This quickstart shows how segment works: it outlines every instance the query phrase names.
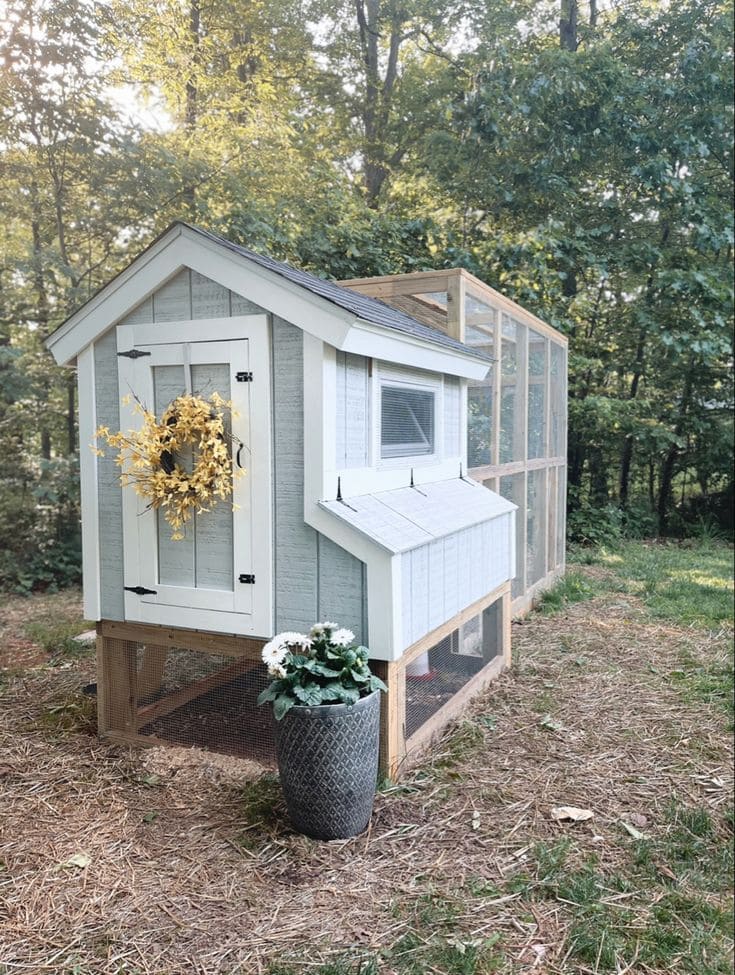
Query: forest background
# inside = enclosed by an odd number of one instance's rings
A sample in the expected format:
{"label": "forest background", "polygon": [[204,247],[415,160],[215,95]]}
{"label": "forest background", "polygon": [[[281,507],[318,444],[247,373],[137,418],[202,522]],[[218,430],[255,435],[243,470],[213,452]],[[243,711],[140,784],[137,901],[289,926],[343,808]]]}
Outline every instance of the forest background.
{"label": "forest background", "polygon": [[71,312],[177,217],[323,275],[343,278],[462,266],[563,331],[570,339],[569,527],[572,540],[602,543],[620,536],[729,531],[732,527],[733,471],[732,273],[733,103],[732,5],[714,0],[554,0],[105,0],[5,0],[0,6],[0,588],[24,591],[75,582],[79,575],[78,445],[74,372],[55,367],[42,341]]}

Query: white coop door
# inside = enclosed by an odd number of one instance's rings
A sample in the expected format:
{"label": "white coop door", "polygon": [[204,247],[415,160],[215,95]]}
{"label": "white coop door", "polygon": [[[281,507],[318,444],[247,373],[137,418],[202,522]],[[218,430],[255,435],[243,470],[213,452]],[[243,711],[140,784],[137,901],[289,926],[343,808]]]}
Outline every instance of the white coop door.
{"label": "white coop door", "polygon": [[[128,620],[238,634],[269,636],[272,632],[270,442],[267,326],[263,316],[252,317],[236,332],[231,318],[219,330],[248,338],[217,340],[217,321],[210,328],[180,324],[174,332],[170,325],[118,327],[118,368],[121,396],[131,395],[130,406],[121,408],[121,429],[141,427],[141,417],[132,411],[136,399],[159,417],[176,397],[189,392],[207,398],[215,392],[233,404],[231,449],[234,468],[245,472],[234,478],[232,498],[218,501],[207,511],[194,515],[184,528],[184,538],[176,541],[162,510],[153,511],[131,486],[124,487],[123,522],[125,562],[125,615]],[[186,469],[196,460],[189,449],[174,459]],[[204,335],[214,341],[186,340]],[[180,341],[164,341],[178,334]],[[256,320],[261,324],[257,332],[252,326]]]}

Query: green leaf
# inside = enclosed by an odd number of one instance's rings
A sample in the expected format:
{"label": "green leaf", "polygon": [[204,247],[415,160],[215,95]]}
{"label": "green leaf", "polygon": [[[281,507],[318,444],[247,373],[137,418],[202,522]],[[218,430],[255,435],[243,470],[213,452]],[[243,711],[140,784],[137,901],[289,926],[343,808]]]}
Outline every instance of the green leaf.
{"label": "green leaf", "polygon": [[304,705],[313,706],[319,706],[322,702],[322,689],[315,683],[311,682],[303,686],[299,685],[294,686],[293,691],[296,696]]}
{"label": "green leaf", "polygon": [[375,675],[371,675],[369,685],[371,692],[378,690],[385,692],[389,691],[386,685],[380,678]]}
{"label": "green leaf", "polygon": [[314,662],[313,668],[311,668],[313,673],[323,676],[329,679],[334,679],[338,677],[341,671],[341,668],[337,669],[332,668],[327,663]]}
{"label": "green leaf", "polygon": [[279,693],[279,689],[275,681],[264,690],[257,696],[257,704],[261,705],[267,702],[274,701]]}
{"label": "green leaf", "polygon": [[281,694],[274,702],[274,716],[277,721],[280,721],[292,707],[296,706],[296,701],[291,697],[285,694]]}
{"label": "green leaf", "polygon": [[361,673],[351,668],[350,673],[353,679],[358,683],[367,683],[370,679],[370,673]]}
{"label": "green leaf", "polygon": [[356,703],[359,698],[359,690],[356,688],[342,687],[340,693],[339,698],[342,703],[351,704]]}

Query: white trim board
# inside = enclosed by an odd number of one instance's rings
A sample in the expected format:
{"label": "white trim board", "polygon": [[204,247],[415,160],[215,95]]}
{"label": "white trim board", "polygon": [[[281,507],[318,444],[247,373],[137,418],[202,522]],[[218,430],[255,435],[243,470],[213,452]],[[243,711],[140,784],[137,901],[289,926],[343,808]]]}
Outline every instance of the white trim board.
{"label": "white trim board", "polygon": [[79,443],[81,500],[83,605],[85,619],[97,621],[101,618],[101,576],[99,543],[97,455],[93,451],[96,426],[96,414],[94,346],[88,345],[77,357],[77,374],[79,421]]}
{"label": "white trim board", "polygon": [[257,304],[338,349],[473,379],[483,379],[491,364],[478,359],[469,347],[466,352],[442,346],[414,335],[360,320],[356,315],[299,285],[183,225],[175,225],[46,339],[46,344],[59,364],[70,364],[83,349],[184,268],[190,268]]}

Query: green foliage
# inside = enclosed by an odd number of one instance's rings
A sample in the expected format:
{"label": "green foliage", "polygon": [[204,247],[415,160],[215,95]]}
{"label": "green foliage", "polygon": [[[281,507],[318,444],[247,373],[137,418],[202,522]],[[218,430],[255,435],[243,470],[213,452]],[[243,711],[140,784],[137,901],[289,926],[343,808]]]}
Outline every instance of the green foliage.
{"label": "green foliage", "polygon": [[[592,546],[655,533],[696,534],[702,521],[732,532],[733,463],[732,282],[732,10],[717,0],[613,6],[577,28],[577,44],[560,43],[558,10],[524,0],[476,5],[385,0],[325,5],[318,0],[282,0],[268,5],[198,4],[195,18],[186,4],[165,0],[151,13],[144,0],[42,2],[9,0],[0,31],[0,207],[0,533],[7,542],[0,559],[0,587],[26,590],[63,584],[78,577],[78,519],[67,491],[42,495],[56,476],[45,465],[71,460],[77,451],[73,375],[52,365],[41,344],[49,332],[173,219],[183,217],[317,272],[342,278],[462,265],[562,330],[570,338],[569,525],[572,539]],[[470,417],[471,455],[486,454],[488,419],[475,410]],[[114,88],[124,82],[140,103],[124,110]],[[135,115],[147,95],[149,102],[146,125]]]}
{"label": "green foliage", "polygon": [[287,632],[277,635],[263,648],[263,659],[275,680],[258,696],[258,704],[273,703],[274,718],[279,721],[295,706],[317,707],[326,704],[355,704],[359,699],[377,691],[388,691],[383,681],[371,673],[368,663],[369,652],[366,647],[354,645],[354,633],[329,622],[315,624],[309,635]]}

